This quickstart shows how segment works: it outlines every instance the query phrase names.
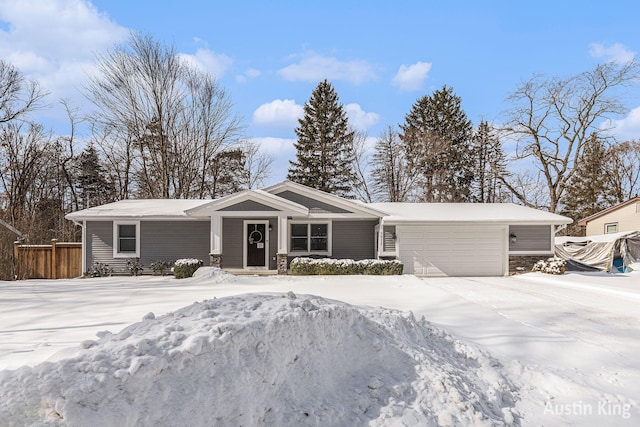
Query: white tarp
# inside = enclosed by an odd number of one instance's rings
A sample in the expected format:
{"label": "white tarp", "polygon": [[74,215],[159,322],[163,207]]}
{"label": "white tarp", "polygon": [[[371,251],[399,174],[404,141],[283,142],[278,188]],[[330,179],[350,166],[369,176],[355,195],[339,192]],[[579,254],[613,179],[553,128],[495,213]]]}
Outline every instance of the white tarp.
{"label": "white tarp", "polygon": [[555,238],[555,252],[557,257],[567,260],[570,268],[589,270],[600,270],[609,272],[626,271],[637,267],[640,260],[640,231],[625,232],[583,237],[564,236]]}

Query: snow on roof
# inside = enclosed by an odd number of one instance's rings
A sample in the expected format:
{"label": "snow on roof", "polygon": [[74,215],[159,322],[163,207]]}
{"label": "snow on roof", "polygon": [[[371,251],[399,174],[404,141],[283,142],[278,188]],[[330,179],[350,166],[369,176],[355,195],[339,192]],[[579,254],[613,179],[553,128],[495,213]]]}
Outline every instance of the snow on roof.
{"label": "snow on roof", "polygon": [[490,203],[486,204],[478,203],[370,203],[372,207],[388,214],[384,219],[384,223],[449,223],[453,222],[466,223],[507,223],[511,224],[520,223],[567,224],[573,222],[570,218],[548,212],[510,203]]}
{"label": "snow on roof", "polygon": [[102,218],[123,218],[166,217],[183,217],[187,218],[185,211],[210,202],[210,200],[178,199],[146,199],[144,200],[124,200],[90,208],[71,213],[66,215],[66,219],[73,220],[91,219]]}
{"label": "snow on roof", "polygon": [[[372,211],[388,214],[384,218],[385,223],[475,223],[485,222],[502,223],[525,223],[566,224],[571,223],[571,219],[563,216],[509,203],[484,204],[478,203],[352,203],[356,205],[367,207]],[[124,200],[71,213],[66,215],[66,219],[73,220],[119,218],[189,218],[199,210],[195,209],[210,204],[212,200],[176,199],[147,199],[145,200]],[[285,203],[294,204],[288,200],[283,199]],[[271,197],[278,197],[266,193]]]}

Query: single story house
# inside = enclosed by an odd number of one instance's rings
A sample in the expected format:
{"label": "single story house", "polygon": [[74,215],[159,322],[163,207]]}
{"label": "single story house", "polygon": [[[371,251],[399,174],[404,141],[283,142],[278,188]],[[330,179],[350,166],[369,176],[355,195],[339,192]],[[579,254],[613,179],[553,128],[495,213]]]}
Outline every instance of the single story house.
{"label": "single story house", "polygon": [[627,201],[603,210],[584,219],[578,222],[579,226],[586,227],[586,236],[591,236],[605,234],[633,231],[640,231],[640,195]]}
{"label": "single story house", "polygon": [[404,262],[404,273],[431,276],[506,276],[514,259],[533,256],[537,260],[554,254],[555,227],[572,222],[569,218],[513,204],[399,203],[365,203],[340,197],[288,181],[259,190],[247,190],[215,200],[125,200],[70,213],[65,217],[82,226],[83,258],[83,272],[95,263],[107,263],[117,272],[124,272],[127,258],[138,258],[146,268],[154,261],[187,258],[201,258],[206,264],[232,270],[272,270],[284,275],[292,258],[302,256],[359,259],[398,259]]}

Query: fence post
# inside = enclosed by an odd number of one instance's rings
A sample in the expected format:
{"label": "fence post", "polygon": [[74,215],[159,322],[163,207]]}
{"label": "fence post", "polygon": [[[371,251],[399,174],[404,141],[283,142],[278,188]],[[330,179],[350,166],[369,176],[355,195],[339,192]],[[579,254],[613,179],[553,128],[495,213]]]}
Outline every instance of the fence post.
{"label": "fence post", "polygon": [[51,279],[57,279],[57,264],[56,249],[56,245],[57,239],[52,239],[51,242]]}
{"label": "fence post", "polygon": [[19,241],[14,241],[14,265],[13,263],[14,269],[13,273],[14,275],[14,279],[18,279],[20,273],[19,272]]}

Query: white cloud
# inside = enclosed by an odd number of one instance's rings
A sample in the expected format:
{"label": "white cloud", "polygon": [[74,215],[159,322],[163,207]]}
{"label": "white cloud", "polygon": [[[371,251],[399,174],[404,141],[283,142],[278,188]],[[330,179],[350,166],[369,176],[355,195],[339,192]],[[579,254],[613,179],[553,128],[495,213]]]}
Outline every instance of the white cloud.
{"label": "white cloud", "polygon": [[628,63],[634,60],[636,53],[627,49],[624,45],[617,43],[608,46],[600,43],[590,43],[589,53],[591,57],[604,59],[608,62]]}
{"label": "white cloud", "polygon": [[189,54],[181,53],[177,55],[187,62],[211,74],[217,78],[221,78],[233,63],[233,60],[228,56],[224,54],[218,54],[206,48],[200,48],[196,50],[195,54]]}
{"label": "white cloud", "polygon": [[106,14],[99,12],[88,0],[20,0],[0,2],[0,19],[4,24],[5,30],[0,30],[0,57],[5,58],[20,70],[26,78],[37,80],[51,94],[49,102],[62,98],[69,99],[72,104],[79,105],[87,102],[80,93],[87,72],[93,69],[95,53],[106,50],[127,38],[129,30],[116,24]]}
{"label": "white cloud", "polygon": [[272,102],[260,105],[253,113],[253,123],[259,125],[273,127],[288,128],[286,127],[295,128],[298,124],[298,118],[303,117],[303,107],[295,103],[295,100],[283,99],[285,100],[277,99]]}
{"label": "white cloud", "polygon": [[286,80],[293,81],[298,81],[317,82],[325,79],[332,80],[342,80],[356,84],[360,84],[366,81],[374,80],[376,76],[371,65],[364,61],[359,60],[349,61],[341,61],[334,57],[323,56],[314,52],[309,52],[302,55],[302,59],[298,63],[289,65],[279,70],[278,74]]}
{"label": "white cloud", "polygon": [[404,64],[400,66],[398,71],[392,80],[392,84],[404,91],[414,91],[421,90],[430,70],[432,66],[432,63],[418,62],[408,66]]}
{"label": "white cloud", "polygon": [[606,133],[614,136],[622,140],[634,140],[640,138],[640,107],[636,107],[630,111],[628,115],[622,119],[604,121],[600,126],[601,129],[606,130]]}
{"label": "white cloud", "polygon": [[278,157],[289,158],[288,154],[296,153],[294,145],[297,141],[295,139],[270,137],[255,137],[248,140],[258,144],[262,153],[274,154]]}
{"label": "white cloud", "polygon": [[371,112],[366,112],[362,109],[360,105],[356,103],[352,103],[350,104],[346,104],[344,108],[349,120],[350,124],[354,126],[358,130],[364,131],[374,125],[378,122],[380,118],[379,114]]}
{"label": "white cloud", "polygon": [[286,179],[289,167],[289,159],[293,160],[296,156],[296,152],[294,144],[296,143],[296,139],[291,139],[271,137],[258,137],[248,140],[258,144],[260,152],[274,157],[275,161],[271,166],[271,174],[265,185],[271,185],[282,181]]}
{"label": "white cloud", "polygon": [[260,71],[256,69],[252,68],[248,69],[242,74],[236,76],[236,81],[239,83],[244,83],[249,79],[253,79],[258,77],[262,74],[261,73]]}

